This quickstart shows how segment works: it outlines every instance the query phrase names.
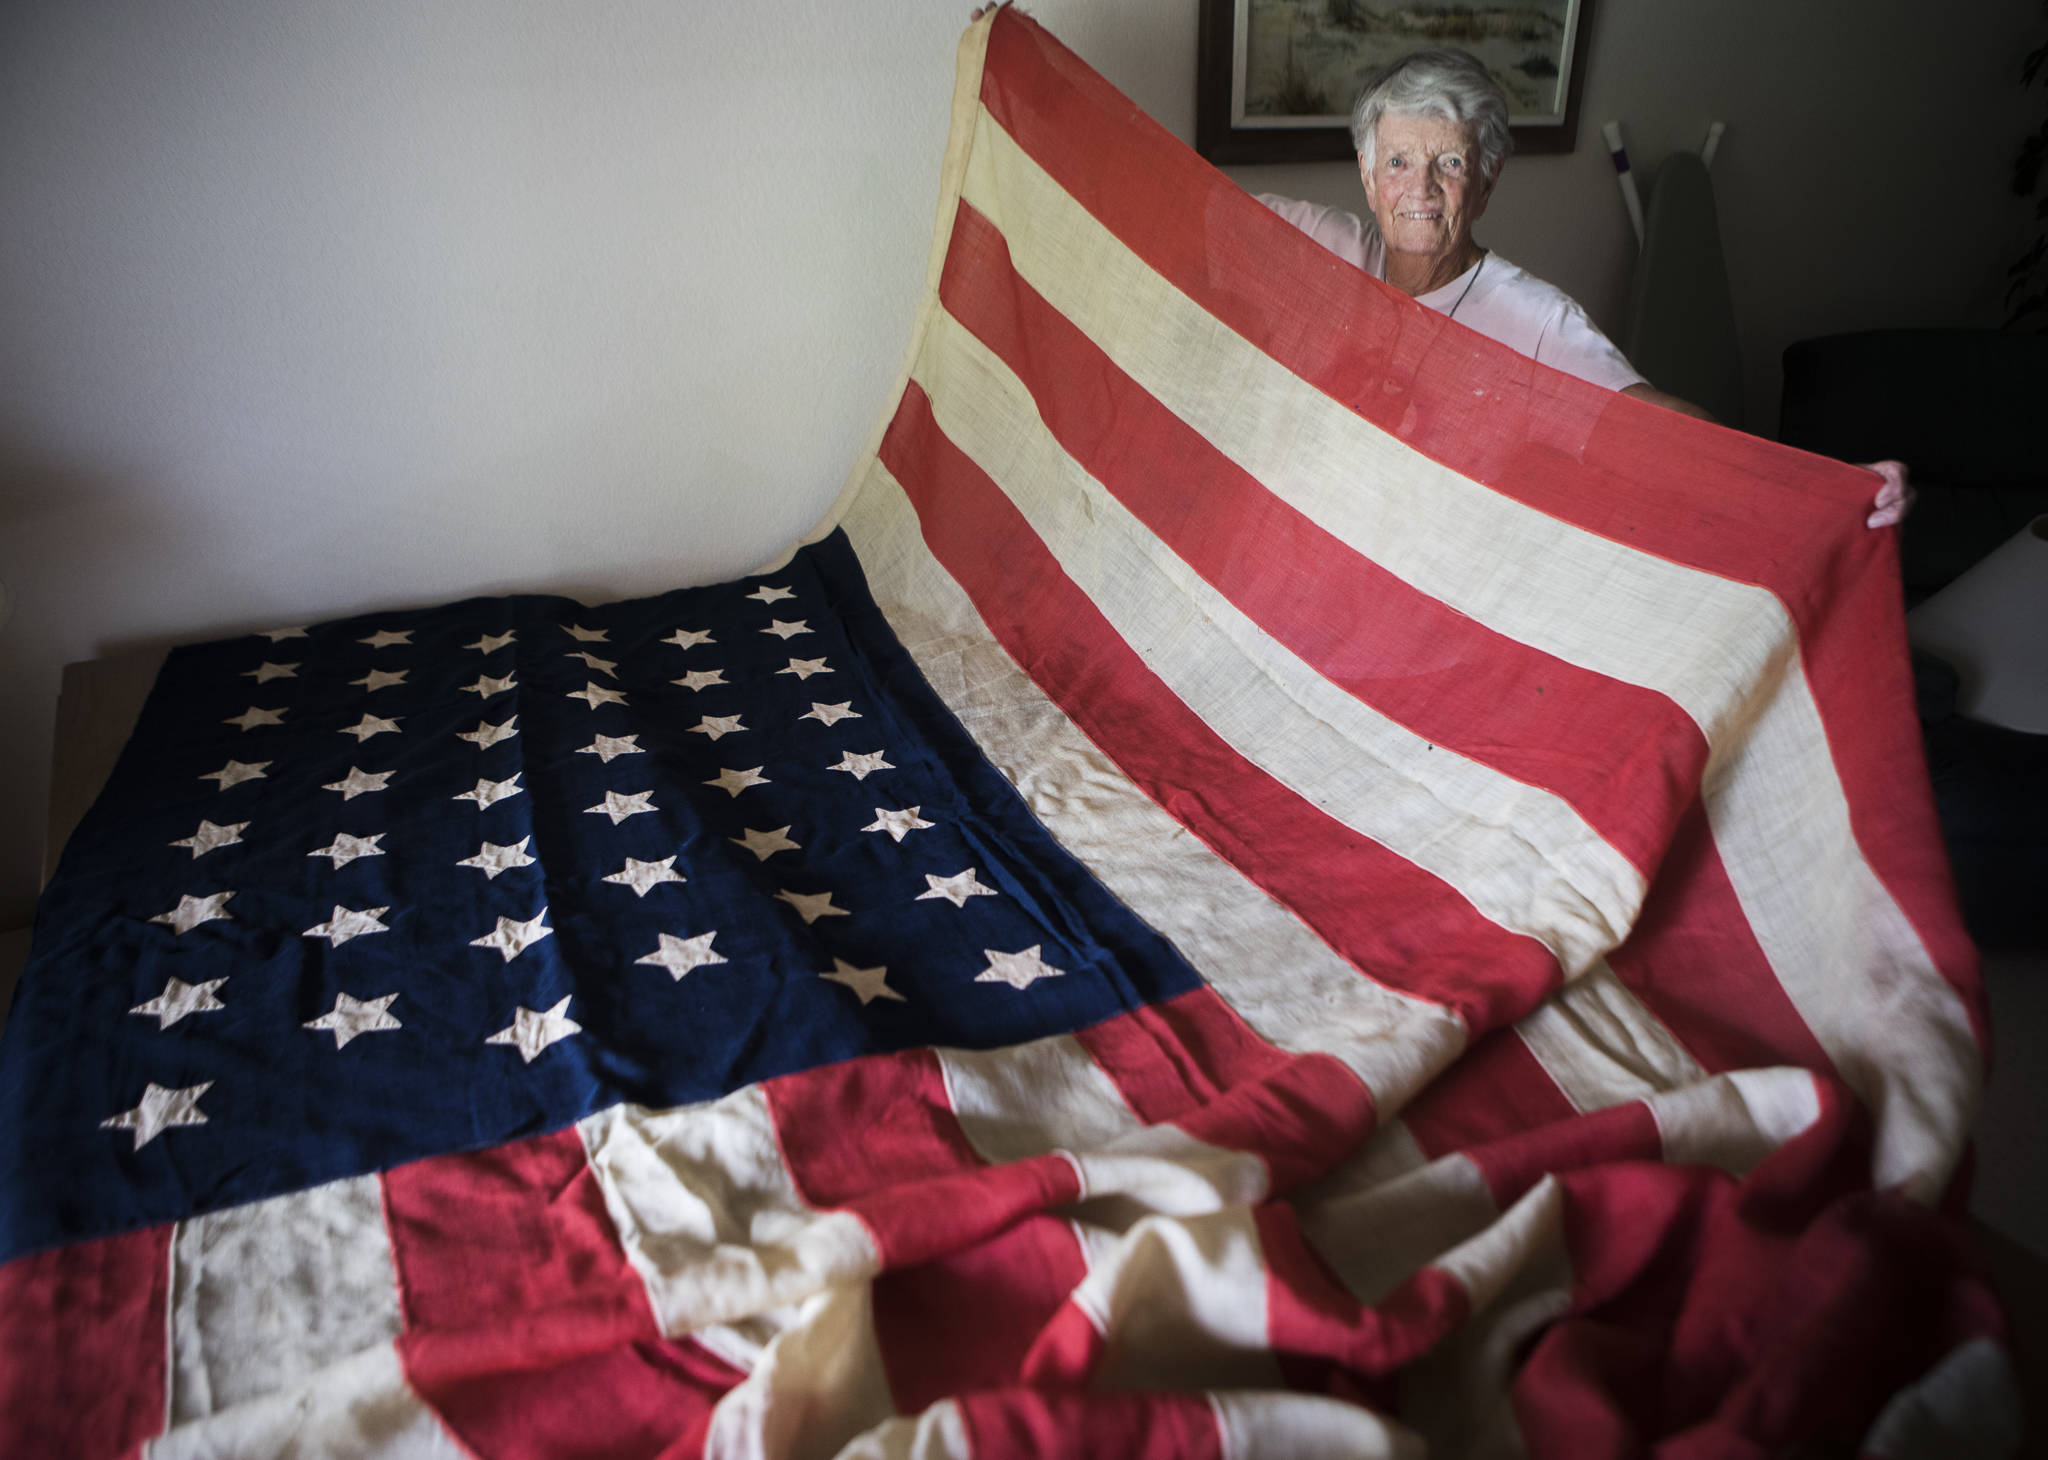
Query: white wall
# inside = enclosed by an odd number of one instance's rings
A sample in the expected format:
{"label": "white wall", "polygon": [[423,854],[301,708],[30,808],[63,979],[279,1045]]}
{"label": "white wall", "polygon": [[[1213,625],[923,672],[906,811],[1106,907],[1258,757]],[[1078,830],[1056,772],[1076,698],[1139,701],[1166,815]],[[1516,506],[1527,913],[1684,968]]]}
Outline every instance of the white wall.
{"label": "white wall", "polygon": [[[823,509],[886,401],[924,265],[963,0],[784,0],[778,4],[508,0],[17,0],[0,10],[0,573],[17,605],[0,643],[0,928],[20,921],[34,889],[58,667],[116,648],[514,587],[611,597],[734,574],[783,546]],[[1617,322],[1629,275],[1626,230],[1596,126],[1622,116],[1644,171],[1716,116],[1730,124],[1716,178],[1756,400],[1775,398],[1774,356],[1785,340],[1838,327],[1984,319],[2018,225],[2002,176],[2024,113],[2014,76],[2035,0],[1985,0],[1944,10],[1913,0],[1601,0],[1578,153],[1513,163],[1480,236]],[[1192,136],[1195,0],[1037,0],[1030,11],[1170,129]],[[1357,196],[1343,167],[1238,169],[1248,184],[1341,202]]]}

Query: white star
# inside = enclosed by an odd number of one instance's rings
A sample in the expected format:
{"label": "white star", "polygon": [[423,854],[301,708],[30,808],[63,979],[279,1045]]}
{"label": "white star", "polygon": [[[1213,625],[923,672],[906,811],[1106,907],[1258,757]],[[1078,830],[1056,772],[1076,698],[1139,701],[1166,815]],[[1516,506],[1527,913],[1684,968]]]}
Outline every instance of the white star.
{"label": "white star", "polygon": [[360,795],[387,789],[389,780],[395,772],[391,771],[369,773],[351,765],[348,776],[337,782],[324,784],[322,788],[340,792],[345,800],[351,800]]}
{"label": "white star", "polygon": [[343,1048],[356,1037],[371,1032],[394,1030],[402,1027],[401,1022],[387,1012],[389,1005],[399,996],[396,992],[366,1001],[357,1000],[345,992],[337,992],[335,1007],[331,1011],[303,1024],[304,1029],[333,1032],[336,1050]]}
{"label": "white star", "polygon": [[783,889],[774,895],[789,904],[799,913],[807,926],[824,916],[849,916],[850,911],[832,905],[833,892],[828,891],[815,894],[797,894]]}
{"label": "white star", "polygon": [[688,879],[673,870],[676,857],[672,856],[660,861],[644,861],[628,856],[621,871],[604,877],[603,881],[632,887],[637,896],[644,897],[653,887],[667,883],[684,883]]}
{"label": "white star", "polygon": [[500,677],[480,675],[477,681],[469,685],[460,687],[463,691],[476,693],[481,697],[486,699],[516,687],[516,678],[511,675]]}
{"label": "white star", "polygon": [[587,629],[579,626],[569,625],[564,625],[564,630],[579,642],[601,642],[607,639],[608,631],[603,629]]}
{"label": "white star", "polygon": [[977,976],[977,982],[1004,982],[1019,990],[1025,989],[1038,979],[1063,976],[1066,971],[1044,963],[1040,955],[1042,945],[1034,945],[1018,953],[1006,953],[984,948],[984,954],[990,961],[989,967]]}
{"label": "white star", "polygon": [[672,644],[686,650],[697,645],[715,643],[714,639],[710,632],[679,629],[661,642]]}
{"label": "white star", "polygon": [[389,927],[379,919],[390,909],[387,905],[355,911],[335,904],[329,920],[304,930],[302,937],[327,939],[332,947],[338,947],[356,937],[389,931]]}
{"label": "white star", "polygon": [[260,631],[260,636],[268,638],[274,643],[290,639],[308,637],[306,628],[302,626],[291,626],[264,631]]}
{"label": "white star", "polygon": [[265,778],[265,769],[271,762],[244,763],[230,759],[221,770],[201,775],[199,779],[216,779],[221,790],[230,788],[244,781]]}
{"label": "white star", "polygon": [[504,961],[509,962],[521,954],[528,946],[550,935],[553,930],[542,925],[548,911],[544,908],[532,919],[521,921],[500,916],[492,933],[470,941],[473,946],[490,947],[501,953]]}
{"label": "white star", "polygon": [[676,685],[695,691],[713,685],[719,685],[728,683],[723,677],[721,669],[691,671],[683,677],[672,681]]}
{"label": "white star", "polygon": [[381,733],[398,733],[398,718],[388,718],[376,716],[365,713],[357,725],[342,728],[340,733],[355,734],[359,743]]}
{"label": "white star", "polygon": [[781,600],[795,598],[793,591],[783,587],[769,586],[765,585],[752,593],[745,596],[749,599],[759,601],[765,605]]}
{"label": "white star", "polygon": [[714,930],[688,939],[666,934],[658,934],[658,949],[654,952],[635,960],[637,964],[649,964],[666,968],[676,982],[699,967],[724,963],[729,960],[712,950],[711,944],[717,934]]}
{"label": "white star", "polygon": [[173,847],[188,848],[195,859],[217,848],[242,843],[240,833],[252,823],[246,822],[228,825],[217,825],[203,818],[196,832],[190,837],[167,844]]}
{"label": "white star", "polygon": [[598,734],[591,745],[582,748],[576,753],[597,754],[607,764],[613,759],[621,756],[644,753],[637,743],[637,733],[616,737]]}
{"label": "white star", "polygon": [[741,722],[739,715],[721,717],[703,716],[698,725],[690,728],[690,733],[702,733],[715,742],[724,735],[743,731],[747,728]]}
{"label": "white star", "polygon": [[567,1017],[566,1011],[572,996],[565,996],[546,1012],[537,1012],[522,1005],[518,1007],[513,1024],[487,1038],[486,1043],[510,1045],[518,1048],[525,1062],[530,1063],[555,1042],[581,1032],[581,1026]]}
{"label": "white star", "polygon": [[858,712],[851,711],[850,701],[836,704],[813,702],[810,710],[799,719],[815,719],[828,726],[835,724],[841,720],[862,717]]}
{"label": "white star", "polygon": [[473,856],[459,861],[456,865],[482,870],[490,881],[502,872],[534,864],[536,859],[527,854],[526,850],[531,840],[530,834],[517,844],[503,845],[483,841],[479,852]]}
{"label": "white star", "polygon": [[471,742],[483,749],[518,734],[516,724],[518,716],[514,715],[504,722],[495,725],[480,720],[478,727],[470,732],[458,732],[458,737]]}
{"label": "white star", "polygon": [[413,631],[378,631],[357,641],[374,649],[378,649],[400,645],[409,645]]}
{"label": "white star", "polygon": [[971,867],[960,873],[944,878],[931,874],[925,874],[929,890],[918,895],[915,900],[944,899],[963,909],[969,897],[999,895],[997,890],[980,883],[976,876],[976,869]]}
{"label": "white star", "polygon": [[336,870],[359,858],[386,855],[378,844],[386,833],[377,833],[363,838],[341,832],[330,845],[308,853],[309,857],[327,856]]}
{"label": "white star", "polygon": [[921,818],[919,814],[921,807],[913,806],[899,810],[886,810],[880,807],[875,808],[877,820],[860,829],[872,832],[887,832],[899,844],[911,830],[931,828],[934,824]]}
{"label": "white star", "polygon": [[765,634],[770,634],[784,640],[811,632],[806,621],[784,621],[777,619],[771,621],[771,625],[759,631]]}
{"label": "white star", "polygon": [[567,656],[583,660],[590,669],[615,678],[616,661],[605,660],[585,651],[573,651]]}
{"label": "white star", "polygon": [[138,1106],[100,1123],[101,1128],[129,1129],[134,1139],[134,1149],[138,1150],[166,1129],[204,1124],[208,1119],[196,1104],[214,1082],[208,1081],[192,1087],[168,1089],[149,1082]]}
{"label": "white star", "polygon": [[484,634],[479,640],[463,646],[465,648],[489,654],[515,641],[515,634],[509,631],[500,635]]}
{"label": "white star", "polygon": [[904,996],[886,984],[887,967],[859,968],[835,956],[833,970],[820,973],[819,977],[843,985],[857,994],[863,1007],[878,997],[904,1002]]}
{"label": "white star", "polygon": [[720,787],[736,798],[742,791],[752,786],[772,783],[759,773],[763,768],[759,766],[750,769],[742,770],[723,767],[718,778],[704,781],[704,785]]}
{"label": "white star", "polygon": [[789,825],[778,829],[766,831],[748,829],[742,838],[729,839],[735,844],[743,846],[763,861],[778,851],[798,849],[800,845],[787,837]]}
{"label": "white star", "polygon": [[241,715],[224,719],[222,723],[233,724],[246,731],[259,725],[272,725],[281,723],[286,711],[282,709],[268,709],[250,706]]}
{"label": "white star", "polygon": [[224,904],[236,894],[232,891],[225,891],[202,898],[182,894],[176,908],[150,918],[150,922],[170,925],[180,936],[195,927],[212,920],[233,920],[224,910]]}
{"label": "white star", "polygon": [[615,826],[634,815],[653,812],[655,808],[650,804],[653,791],[625,794],[616,791],[608,790],[602,803],[585,809],[587,814],[607,814]]}
{"label": "white star", "polygon": [[213,979],[199,984],[188,984],[172,975],[159,996],[128,1010],[130,1014],[153,1015],[158,1018],[160,1030],[167,1029],[188,1015],[222,1009],[225,1005],[212,992],[227,981],[225,977]]}
{"label": "white star", "polygon": [[260,684],[276,678],[295,677],[295,671],[300,666],[296,663],[282,665],[265,661],[256,669],[243,672],[244,677],[253,677]]}
{"label": "white star", "polygon": [[364,686],[368,693],[403,683],[409,670],[387,671],[372,669],[361,679],[350,681],[352,685]]}
{"label": "white star", "polygon": [[777,674],[794,674],[801,680],[806,680],[813,675],[832,672],[823,658],[808,660],[791,658],[784,669],[776,671]]}
{"label": "white star", "polygon": [[879,770],[896,768],[884,758],[884,752],[880,751],[858,754],[849,751],[844,753],[840,762],[826,768],[852,774],[858,780],[864,780],[866,776]]}
{"label": "white star", "polygon": [[593,711],[606,703],[626,703],[626,697],[623,692],[599,686],[592,682],[587,682],[583,690],[569,693],[566,697],[585,700]]}
{"label": "white star", "polygon": [[480,777],[473,790],[455,795],[450,799],[469,799],[475,801],[480,809],[488,807],[497,801],[521,794],[522,790],[518,783],[521,772],[506,780],[493,780]]}

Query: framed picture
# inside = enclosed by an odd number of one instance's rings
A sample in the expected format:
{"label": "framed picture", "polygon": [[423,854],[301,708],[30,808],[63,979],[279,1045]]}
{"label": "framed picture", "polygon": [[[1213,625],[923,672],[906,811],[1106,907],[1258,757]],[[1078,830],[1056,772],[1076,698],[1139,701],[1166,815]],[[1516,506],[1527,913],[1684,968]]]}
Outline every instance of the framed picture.
{"label": "framed picture", "polygon": [[1197,150],[1215,164],[1350,160],[1349,109],[1366,79],[1407,52],[1449,45],[1472,52],[1485,64],[1508,98],[1517,152],[1570,152],[1575,146],[1589,0],[1345,0],[1201,0],[1197,94]]}

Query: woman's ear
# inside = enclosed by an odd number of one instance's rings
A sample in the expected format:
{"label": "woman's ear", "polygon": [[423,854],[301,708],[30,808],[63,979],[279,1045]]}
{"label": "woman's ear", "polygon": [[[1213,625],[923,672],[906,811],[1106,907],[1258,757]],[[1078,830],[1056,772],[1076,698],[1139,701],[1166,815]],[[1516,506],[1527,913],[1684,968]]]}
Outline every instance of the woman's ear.
{"label": "woman's ear", "polygon": [[1371,169],[1361,154],[1358,159],[1358,170],[1366,195],[1369,209],[1376,209],[1376,188]]}

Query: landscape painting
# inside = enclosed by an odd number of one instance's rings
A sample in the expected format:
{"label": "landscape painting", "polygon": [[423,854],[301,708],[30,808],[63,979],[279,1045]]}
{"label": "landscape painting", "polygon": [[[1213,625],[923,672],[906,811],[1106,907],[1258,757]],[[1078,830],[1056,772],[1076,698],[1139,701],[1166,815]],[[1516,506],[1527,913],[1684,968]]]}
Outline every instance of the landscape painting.
{"label": "landscape painting", "polygon": [[[1344,134],[1352,102],[1366,79],[1404,54],[1427,47],[1454,46],[1471,52],[1485,64],[1508,97],[1518,148],[1533,151],[1571,150],[1575,128],[1577,54],[1587,0],[1511,0],[1511,4],[1454,3],[1450,0],[1204,0],[1197,146],[1215,161],[1288,160],[1349,154]],[[1274,134],[1310,144],[1307,150],[1282,142],[1277,153]]]}

